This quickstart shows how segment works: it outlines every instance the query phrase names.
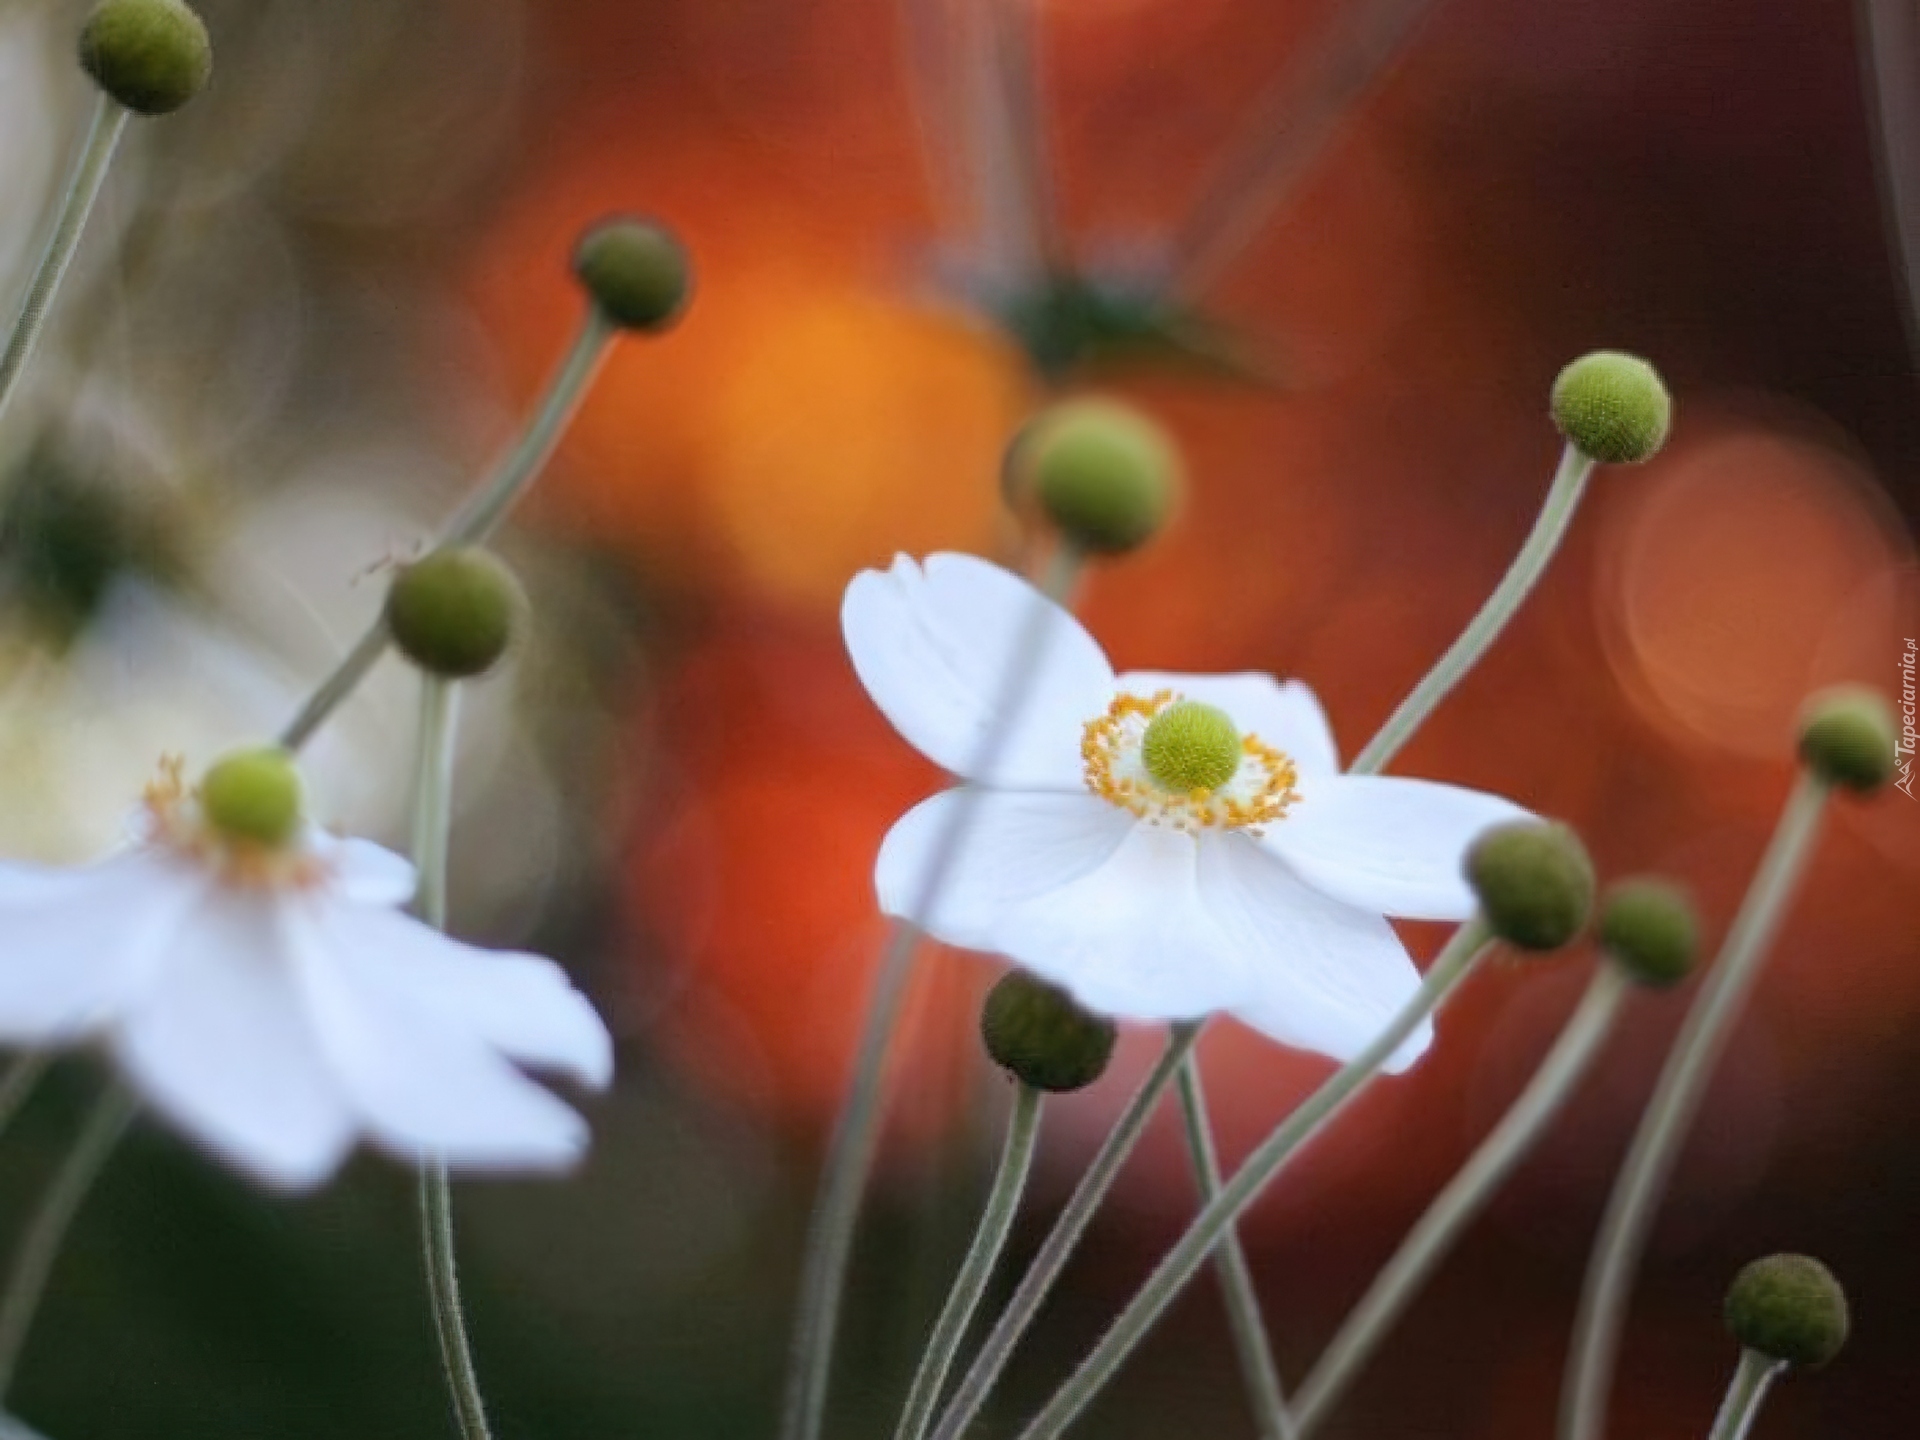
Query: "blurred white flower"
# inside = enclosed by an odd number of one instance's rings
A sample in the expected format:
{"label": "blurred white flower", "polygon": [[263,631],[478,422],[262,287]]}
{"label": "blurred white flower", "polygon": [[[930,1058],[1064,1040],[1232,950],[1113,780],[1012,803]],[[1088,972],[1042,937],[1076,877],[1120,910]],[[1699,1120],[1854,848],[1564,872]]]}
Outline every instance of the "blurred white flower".
{"label": "blurred white flower", "polygon": [[135,844],[92,866],[66,870],[0,865],[0,1041],[38,1047],[99,1039],[149,1104],[215,1153],[266,1184],[307,1187],[330,1176],[359,1136],[408,1161],[434,1156],[459,1169],[556,1169],[576,1161],[588,1140],[583,1120],[513,1063],[550,1068],[597,1087],[611,1078],[611,1038],[591,1006],[553,962],[530,954],[489,952],[458,943],[400,911],[413,890],[413,868],[380,847],[302,827],[282,845],[238,839],[210,821],[175,767],[149,788]]}
{"label": "blurred white flower", "polygon": [[[1489,825],[1530,817],[1494,795],[1421,780],[1341,775],[1333,738],[1320,706],[1306,685],[1254,673],[1206,676],[1150,672],[1115,674],[1097,643],[1073,617],[1008,572],[969,555],[941,554],[856,576],[845,597],[841,620],[854,667],[876,704],[910,744],[969,783],[930,798],[898,821],[884,842],[875,871],[881,906],[948,943],[1004,954],[1104,1013],[1135,1020],[1183,1019],[1225,1010],[1280,1042],[1345,1060],[1369,1043],[1418,986],[1419,975],[1386,917],[1463,920],[1475,909],[1461,866],[1468,844]],[[1039,606],[1046,607],[1040,663],[986,774],[978,773],[985,737],[1001,728],[1002,678]],[[960,805],[971,806],[963,841],[927,915],[916,915],[931,857]],[[1432,1029],[1423,1024],[1391,1061],[1400,1070],[1426,1050]]]}

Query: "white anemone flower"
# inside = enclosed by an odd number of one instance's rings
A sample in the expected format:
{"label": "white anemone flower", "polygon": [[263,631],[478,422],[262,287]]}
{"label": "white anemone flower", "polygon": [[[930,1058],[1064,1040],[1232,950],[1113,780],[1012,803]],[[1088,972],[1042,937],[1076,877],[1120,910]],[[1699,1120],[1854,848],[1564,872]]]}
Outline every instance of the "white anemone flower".
{"label": "white anemone flower", "polygon": [[[244,752],[212,769],[196,795],[182,783],[176,762],[148,790],[133,844],[90,866],[68,869],[0,865],[0,1042],[39,1048],[98,1040],[148,1105],[216,1155],[270,1186],[305,1189],[329,1177],[359,1137],[409,1162],[435,1157],[456,1168],[552,1170],[568,1167],[583,1154],[588,1136],[582,1117],[517,1067],[544,1067],[598,1088],[611,1078],[611,1038],[597,1014],[555,963],[536,955],[485,951],[455,941],[403,912],[416,878],[407,861],[366,841],[329,836],[301,820],[291,765],[280,752]],[[231,782],[216,797],[212,785],[225,766]]]}
{"label": "white anemone flower", "polygon": [[[1306,685],[1261,674],[1115,673],[1098,644],[1072,616],[1014,575],[971,555],[939,554],[856,576],[843,600],[842,626],[856,673],[878,706],[907,741],[964,782],[915,806],[887,834],[875,870],[881,908],[949,944],[1003,955],[1071,993],[1083,1006],[1124,1020],[1181,1020],[1224,1010],[1279,1042],[1345,1061],[1369,1043],[1413,994],[1420,976],[1386,916],[1460,921],[1476,909],[1462,866],[1469,843],[1491,825],[1533,817],[1506,799],[1421,779],[1342,775],[1327,717]],[[965,830],[926,915],[913,913],[959,808]],[[1006,701],[1004,674],[1039,626],[1038,665],[1017,701]],[[1432,1029],[1424,1024],[1391,1059],[1397,1071],[1424,1054]],[[979,770],[996,731],[989,774]]]}

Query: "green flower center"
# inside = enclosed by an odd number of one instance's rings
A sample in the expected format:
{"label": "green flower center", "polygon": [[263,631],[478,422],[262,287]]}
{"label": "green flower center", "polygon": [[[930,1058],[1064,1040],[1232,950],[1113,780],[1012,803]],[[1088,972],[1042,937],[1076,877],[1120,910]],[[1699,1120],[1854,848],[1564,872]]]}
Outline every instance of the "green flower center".
{"label": "green flower center", "polygon": [[1242,738],[1228,715],[1217,707],[1184,699],[1167,706],[1149,722],[1142,739],[1141,760],[1151,779],[1163,789],[1176,793],[1214,791],[1231,779],[1241,764]]}
{"label": "green flower center", "polygon": [[270,848],[283,847],[299,831],[302,815],[300,779],[290,756],[276,747],[235,752],[215,763],[204,775],[199,790],[200,808],[208,824],[226,840]]}

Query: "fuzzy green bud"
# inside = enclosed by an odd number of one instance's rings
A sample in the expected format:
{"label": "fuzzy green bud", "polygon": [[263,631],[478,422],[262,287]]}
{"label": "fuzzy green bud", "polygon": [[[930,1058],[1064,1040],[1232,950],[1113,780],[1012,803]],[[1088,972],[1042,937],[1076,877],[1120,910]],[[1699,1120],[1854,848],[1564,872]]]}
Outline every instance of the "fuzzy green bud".
{"label": "fuzzy green bud", "polygon": [[1520,821],[1494,826],[1483,833],[1467,851],[1465,874],[1479,901],[1481,913],[1495,935],[1520,949],[1549,952],[1570,942],[1585,925],[1594,902],[1595,876],[1584,846],[1571,828],[1559,823]]}
{"label": "fuzzy green bud", "polygon": [[104,0],[85,21],[79,41],[79,63],[105,93],[127,109],[146,116],[164,115],[188,103],[205,85],[211,73],[212,53],[208,32],[198,15],[179,0]]}
{"label": "fuzzy green bud", "polygon": [[452,679],[470,678],[491,668],[506,651],[525,605],[525,595],[510,569],[488,551],[478,546],[439,550],[403,568],[395,578],[386,602],[386,623],[396,645],[415,663],[430,673]]}
{"label": "fuzzy green bud", "polygon": [[1014,439],[1011,466],[1018,470],[1009,488],[1029,493],[1069,541],[1092,554],[1119,554],[1137,548],[1161,529],[1175,507],[1181,484],[1181,462],[1172,439],[1159,425],[1134,408],[1115,401],[1091,398],[1065,401],[1041,413]]}
{"label": "fuzzy green bud", "polygon": [[982,1038],[990,1057],[1024,1084],[1048,1092],[1069,1092],[1089,1086],[1105,1072],[1116,1042],[1114,1022],[1084,1010],[1066,992],[1015,969],[1002,978],[988,994],[981,1015]]}
{"label": "fuzzy green bud", "polygon": [[1841,686],[1814,695],[1804,710],[1798,750],[1804,763],[1826,784],[1867,794],[1879,788],[1893,776],[1896,764],[1896,730],[1891,706],[1882,694],[1865,686]]}
{"label": "fuzzy green bud", "polygon": [[1843,1288],[1823,1263],[1808,1256],[1778,1253],[1755,1261],[1742,1268],[1730,1287],[1723,1310],[1728,1328],[1743,1347],[1801,1369],[1823,1366],[1839,1352],[1848,1338],[1851,1317]]}
{"label": "fuzzy green bud", "polygon": [[692,265],[684,246],[670,230],[656,223],[629,217],[619,217],[598,223],[583,236],[574,254],[572,269],[605,318],[622,328],[643,331],[663,330],[676,320],[686,305],[692,285]]}
{"label": "fuzzy green bud", "polygon": [[294,838],[302,823],[302,784],[290,753],[275,746],[232,752],[211,766],[201,780],[198,796],[203,818],[226,840],[276,849]]}
{"label": "fuzzy green bud", "polygon": [[1625,880],[1611,887],[1602,900],[1597,929],[1603,950],[1635,980],[1650,987],[1663,988],[1679,983],[1691,972],[1697,959],[1698,921],[1690,900],[1680,888],[1656,878]]}
{"label": "fuzzy green bud", "polygon": [[1555,425],[1566,439],[1592,460],[1612,464],[1635,464],[1649,459],[1663,447],[1670,429],[1672,416],[1671,396],[1655,368],[1640,357],[1613,351],[1595,351],[1575,361],[1561,371],[1552,388],[1551,411]]}

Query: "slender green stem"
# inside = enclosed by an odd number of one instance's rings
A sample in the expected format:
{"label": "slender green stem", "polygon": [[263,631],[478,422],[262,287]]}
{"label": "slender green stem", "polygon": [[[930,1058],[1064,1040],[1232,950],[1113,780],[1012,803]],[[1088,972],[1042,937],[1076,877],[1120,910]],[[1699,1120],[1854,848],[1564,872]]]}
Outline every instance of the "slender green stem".
{"label": "slender green stem", "polygon": [[1099,1149],[979,1350],[934,1430],[935,1440],[958,1440],[972,1423],[1101,1204],[1138,1141],[1163,1094],[1174,1081],[1201,1033],[1197,1022],[1171,1026],[1168,1044],[1155,1068],[1140,1085]]}
{"label": "slender green stem", "polygon": [[1432,1202],[1343,1325],[1298,1392],[1293,1412],[1298,1440],[1312,1436],[1448,1251],[1552,1122],[1608,1036],[1632,982],[1619,967],[1603,963],[1549,1054],[1519,1097],[1445,1189]]}
{"label": "slender green stem", "polygon": [[1530,594],[1559,545],[1573,517],[1595,462],[1569,444],[1564,450],[1542,508],[1514,561],[1484,604],[1446,652],[1402,702],[1349,767],[1349,774],[1379,773],[1461,679],[1475,665]]}
{"label": "slender green stem", "polygon": [[[457,691],[453,681],[423,674],[413,782],[411,849],[419,880],[413,907],[422,920],[440,930],[445,928],[454,745],[457,721]],[[444,1370],[463,1440],[489,1440],[490,1432],[465,1321],[457,1271],[450,1185],[446,1166],[436,1156],[423,1159],[419,1183],[421,1233],[429,1297]]]}
{"label": "slender green stem", "polygon": [[[486,541],[543,470],[569,421],[578,409],[618,330],[594,306],[587,317],[518,441],[491,474],[443,526],[435,543],[436,550]],[[280,745],[297,751],[354,690],[385,652],[389,639],[383,617],[376,619],[280,734]]]}
{"label": "slender green stem", "polygon": [[[912,962],[923,933],[918,921],[930,913],[958,858],[972,815],[971,790],[964,790],[943,831],[935,837],[908,917],[895,921],[886,940],[858,1046],[849,1090],[829,1144],[807,1237],[780,1429],[781,1440],[818,1440],[823,1422],[832,1355],[860,1206],[878,1142],[885,1064],[906,994]],[[990,774],[1020,717],[1030,678],[1044,658],[1052,606],[1036,601],[1002,678],[993,726],[982,740],[971,773]],[[1063,544],[1049,564],[1040,590],[1051,601],[1065,598],[1077,578],[1085,557]]]}
{"label": "slender green stem", "polygon": [[[1288,1410],[1246,1254],[1236,1228],[1229,1228],[1213,1256],[1231,1331],[1258,1434],[1265,1440],[1295,1440],[1297,1431]],[[1215,1142],[1204,1096],[1197,1053],[1190,1053],[1179,1071],[1179,1086],[1185,1132],[1202,1208],[1214,1201],[1222,1184]]]}
{"label": "slender green stem", "polygon": [[1000,1256],[1017,1211],[1035,1149],[1043,1092],[1024,1084],[1018,1084],[998,1169],[973,1240],[930,1336],[928,1346],[915,1375],[895,1435],[895,1440],[922,1440],[959,1347]]}
{"label": "slender green stem", "polygon": [[97,100],[87,137],[60,204],[54,228],[30,282],[23,303],[0,357],[0,414],[5,409],[42,330],[52,302],[69,267],[89,215],[95,203],[131,112],[103,93]]}
{"label": "slender green stem", "polygon": [[86,1197],[139,1107],[131,1093],[118,1080],[109,1082],[42,1197],[14,1253],[0,1300],[0,1398],[9,1389],[52,1269],[68,1231]]}
{"label": "slender green stem", "polygon": [[1707,1440],[1745,1440],[1775,1379],[1787,1368],[1785,1363],[1751,1349],[1744,1348],[1709,1436]]}
{"label": "slender green stem", "polygon": [[1786,804],[1769,845],[1714,964],[1700,990],[1669,1055],[1614,1186],[1588,1266],[1562,1394],[1559,1433],[1561,1440],[1597,1440],[1604,1434],[1608,1391],[1631,1284],[1658,1201],[1734,1021],[1740,1014],[1810,852],[1825,805],[1827,787],[1804,771]]}
{"label": "slender green stem", "polygon": [[0,1131],[4,1130],[23,1105],[51,1063],[52,1053],[45,1050],[27,1050],[17,1056],[0,1079]]}
{"label": "slender green stem", "polygon": [[1489,931],[1477,917],[1460,927],[1429,968],[1417,992],[1372,1042],[1326,1081],[1262,1143],[1190,1225],[1094,1349],[1022,1433],[1021,1440],[1051,1440],[1066,1429],[1115,1372],[1236,1221],[1286,1165],[1372,1079],[1403,1042],[1464,979],[1489,947]]}

